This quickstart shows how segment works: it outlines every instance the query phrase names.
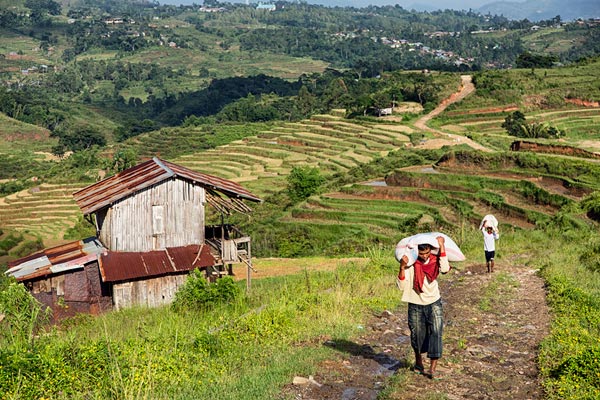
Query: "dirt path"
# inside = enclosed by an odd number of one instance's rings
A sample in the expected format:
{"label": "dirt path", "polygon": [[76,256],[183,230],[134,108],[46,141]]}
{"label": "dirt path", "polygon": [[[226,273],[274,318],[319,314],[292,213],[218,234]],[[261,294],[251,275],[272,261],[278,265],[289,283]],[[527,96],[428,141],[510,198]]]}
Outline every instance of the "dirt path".
{"label": "dirt path", "polygon": [[429,149],[440,148],[446,145],[466,144],[475,149],[487,152],[491,150],[483,146],[464,136],[445,132],[429,127],[427,124],[430,120],[438,115],[443,111],[451,104],[460,101],[475,91],[475,87],[473,83],[471,75],[461,75],[461,86],[459,91],[453,94],[448,98],[441,102],[434,110],[418,119],[414,124],[417,129],[433,133],[437,137],[428,140],[415,147]]}
{"label": "dirt path", "polygon": [[[482,263],[456,263],[453,272],[441,278],[445,314],[444,355],[440,361],[438,370],[444,375],[442,380],[434,381],[410,371],[413,360],[408,333],[405,306],[373,318],[364,329],[365,333],[354,342],[327,340],[321,344],[337,349],[340,357],[322,362],[312,383],[291,384],[284,388],[281,398],[309,399],[374,400],[385,390],[385,399],[510,399],[519,400],[543,398],[536,365],[536,350],[541,340],[548,332],[550,319],[545,301],[544,282],[525,263],[526,259],[515,255],[497,261],[494,274],[487,274]],[[396,375],[394,388],[390,387],[392,375]]]}

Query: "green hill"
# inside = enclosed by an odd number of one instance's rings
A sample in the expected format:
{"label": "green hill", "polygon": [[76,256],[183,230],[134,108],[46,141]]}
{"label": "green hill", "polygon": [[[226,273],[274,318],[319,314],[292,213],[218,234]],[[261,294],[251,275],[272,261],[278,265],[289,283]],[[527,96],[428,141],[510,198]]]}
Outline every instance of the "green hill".
{"label": "green hill", "polygon": [[[391,310],[405,316],[394,282],[398,268],[392,250],[400,238],[422,231],[446,231],[469,256],[464,268],[446,278],[455,300],[462,296],[468,319],[460,308],[450,309],[446,366],[486,396],[512,396],[510,373],[521,376],[519,382],[542,382],[545,399],[598,398],[599,272],[600,166],[594,152],[600,151],[599,58],[580,59],[584,42],[596,32],[592,27],[582,35],[547,27],[536,33],[502,19],[459,13],[414,14],[397,7],[372,7],[364,10],[328,9],[304,4],[287,5],[285,12],[260,14],[252,5],[231,5],[224,13],[206,14],[196,6],[180,7],[105,1],[91,11],[69,2],[67,13],[34,23],[29,16],[2,30],[0,68],[6,83],[0,90],[0,256],[4,262],[68,240],[87,230],[71,194],[119,165],[157,155],[188,168],[234,180],[265,199],[250,216],[230,218],[252,237],[252,255],[265,263],[292,263],[293,275],[263,279],[232,304],[213,303],[181,313],[169,308],[124,310],[97,317],[80,316],[39,334],[35,303],[27,303],[25,288],[0,280],[0,393],[10,398],[155,398],[234,399],[287,398],[293,378],[321,373],[327,383],[346,378],[355,360],[372,361],[379,372],[392,354],[402,362],[394,377],[369,375],[369,388],[385,398],[401,398],[419,382],[417,394],[432,398],[465,396],[460,381],[421,383],[407,374],[412,358],[407,344],[395,339],[407,328],[387,329]],[[477,274],[483,257],[478,222],[490,212],[499,218],[503,244],[497,260],[508,267],[496,276]],[[535,284],[550,308],[547,336],[539,338],[525,317],[541,310],[505,317],[506,304],[533,304],[519,284]],[[408,39],[431,48],[446,47],[478,59],[472,64],[459,64],[421,51],[395,51],[386,41],[404,38],[409,26],[420,30]],[[498,70],[498,64],[511,65],[524,45],[553,52],[565,66]],[[296,199],[287,182],[294,168],[312,168],[324,181],[306,199]],[[518,110],[527,119],[521,127],[557,128],[560,137],[511,136],[502,124]],[[501,352],[490,345],[491,320],[531,346],[526,351],[507,340]],[[475,91],[455,104],[462,74],[472,74]],[[502,29],[455,39],[443,32],[490,26]],[[106,23],[105,19],[125,14],[128,6],[137,11],[139,24]],[[379,117],[374,115],[406,101],[420,106]],[[49,154],[61,145],[76,152],[59,160]],[[366,343],[372,331],[382,331],[378,343]],[[538,368],[522,372],[521,358]],[[223,108],[202,115],[202,109],[218,104]],[[21,69],[43,64],[51,68],[47,71]],[[490,374],[480,371],[481,360],[492,366]],[[513,146],[514,141],[527,141],[528,146]],[[337,264],[325,271],[320,263]],[[467,352],[472,363],[462,364]]]}

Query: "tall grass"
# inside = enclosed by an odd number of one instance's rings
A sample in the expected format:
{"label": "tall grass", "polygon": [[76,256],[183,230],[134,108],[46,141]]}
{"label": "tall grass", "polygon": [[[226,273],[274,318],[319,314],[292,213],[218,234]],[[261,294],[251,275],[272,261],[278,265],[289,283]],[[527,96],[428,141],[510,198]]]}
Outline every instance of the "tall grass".
{"label": "tall grass", "polygon": [[26,353],[3,338],[1,347],[0,390],[2,397],[17,399],[43,398],[96,399],[243,399],[272,398],[298,373],[313,374],[316,361],[331,356],[331,349],[319,345],[326,337],[349,339],[370,313],[397,307],[398,300],[386,266],[368,266],[351,264],[331,272],[307,272],[289,276],[254,281],[252,293],[230,304],[216,307],[209,311],[187,311],[176,313],[171,308],[147,309],[130,309],[94,317],[81,317],[67,321],[39,337],[36,347]]}
{"label": "tall grass", "polygon": [[539,261],[542,275],[548,284],[548,300],[553,312],[554,319],[552,324],[551,335],[544,340],[541,346],[539,360],[540,368],[549,399],[600,399],[600,275],[588,268],[580,257],[594,241],[599,239],[596,231],[587,234],[567,235],[558,232],[552,241],[548,241],[547,255]]}
{"label": "tall grass", "polygon": [[[175,313],[171,307],[152,309],[130,309],[105,314],[99,317],[83,316],[68,320],[45,333],[32,329],[31,318],[25,319],[20,329],[9,331],[4,328],[0,341],[0,397],[10,399],[50,398],[55,399],[240,399],[275,398],[294,375],[313,375],[319,361],[336,356],[331,348],[321,345],[327,340],[353,340],[370,314],[402,307],[394,283],[397,266],[391,247],[375,246],[367,250],[372,262],[365,264],[344,264],[332,271],[312,271],[309,263],[297,274],[254,280],[252,292],[228,304],[204,311],[187,309]],[[503,230],[498,247],[498,259],[538,270],[548,284],[548,299],[553,317],[550,335],[540,344],[539,367],[548,399],[596,399],[600,393],[600,274],[588,270],[580,255],[600,239],[595,231],[582,228],[555,229],[549,225],[545,230]],[[470,260],[483,261],[480,232],[471,227],[450,233]],[[509,276],[499,274],[490,284],[488,302],[501,303],[499,296],[511,296],[514,283]],[[0,325],[5,328],[17,320],[7,313]],[[16,340],[9,333],[20,332],[21,339]],[[479,305],[484,310],[487,304],[483,300]]]}

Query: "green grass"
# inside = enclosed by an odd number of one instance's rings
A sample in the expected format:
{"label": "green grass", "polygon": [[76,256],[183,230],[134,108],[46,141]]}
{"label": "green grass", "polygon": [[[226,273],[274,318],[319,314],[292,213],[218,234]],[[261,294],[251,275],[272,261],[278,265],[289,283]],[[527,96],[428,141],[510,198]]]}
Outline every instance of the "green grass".
{"label": "green grass", "polygon": [[485,312],[495,312],[500,314],[507,297],[511,295],[519,284],[519,282],[512,276],[504,272],[500,272],[493,276],[493,280],[490,281],[485,289],[482,297],[479,302],[479,308]]}
{"label": "green grass", "polygon": [[[83,317],[64,322],[63,326],[36,340],[32,353],[45,368],[43,374],[30,370],[27,376],[36,378],[26,380],[12,374],[17,366],[17,360],[28,356],[16,353],[1,368],[3,394],[8,396],[66,398],[137,398],[149,396],[153,398],[240,399],[274,398],[295,374],[306,375],[314,373],[317,361],[334,356],[330,347],[309,345],[324,336],[344,341],[358,332],[356,327],[372,312],[378,312],[399,305],[395,287],[390,284],[389,271],[372,265],[342,264],[333,272],[311,272],[309,261],[305,272],[289,276],[254,281],[251,294],[229,305],[207,312],[191,312],[176,314],[170,308],[146,309],[131,309],[107,314],[97,318]],[[6,355],[18,349],[12,347],[4,347]]]}
{"label": "green grass", "polygon": [[[3,394],[13,398],[118,398],[131,399],[145,397],[157,398],[236,399],[275,398],[294,376],[314,375],[320,361],[338,356],[330,347],[321,345],[325,337],[331,340],[353,340],[362,333],[358,328],[369,314],[401,307],[393,281],[396,265],[391,247],[371,252],[372,262],[368,264],[341,263],[334,271],[312,271],[316,259],[297,259],[301,273],[254,281],[251,294],[229,305],[206,312],[175,313],[169,308],[122,310],[97,317],[83,316],[66,321],[47,334],[37,337],[28,353],[19,351],[8,342],[3,342],[3,354],[12,356],[3,360],[2,377]],[[599,352],[600,278],[587,272],[577,257],[590,240],[599,240],[595,231],[572,231],[534,230],[507,232],[502,239],[503,254],[521,255],[519,259],[525,268],[538,269],[548,283],[549,299],[554,314],[550,335],[542,343],[539,365],[548,399],[595,398],[600,388],[595,374],[599,365],[592,358]],[[498,273],[488,285],[479,304],[483,311],[497,310],[516,283],[509,275]],[[476,230],[467,230],[459,243],[468,258],[480,257],[480,238]],[[560,239],[573,251],[565,253],[561,247],[551,244]],[[44,369],[28,369],[44,364]],[[19,364],[21,375],[14,372]],[[35,364],[27,360],[35,356]]]}
{"label": "green grass", "polygon": [[57,139],[49,137],[49,131],[38,126],[21,122],[9,117],[4,114],[0,113],[0,153],[12,153],[26,149],[33,152],[36,151],[50,152],[52,146],[57,143]]}
{"label": "green grass", "polygon": [[[539,263],[542,269],[542,274],[548,283],[549,294],[548,299],[554,315],[550,335],[541,344],[539,365],[549,399],[588,399],[597,398],[600,394],[600,373],[598,360],[600,355],[600,283],[597,274],[591,274],[579,258],[578,251],[560,253],[555,252]],[[575,249],[580,248],[583,252],[586,245],[598,239],[595,233],[586,238],[579,238],[580,243],[574,244],[574,238],[570,237],[565,245]]]}

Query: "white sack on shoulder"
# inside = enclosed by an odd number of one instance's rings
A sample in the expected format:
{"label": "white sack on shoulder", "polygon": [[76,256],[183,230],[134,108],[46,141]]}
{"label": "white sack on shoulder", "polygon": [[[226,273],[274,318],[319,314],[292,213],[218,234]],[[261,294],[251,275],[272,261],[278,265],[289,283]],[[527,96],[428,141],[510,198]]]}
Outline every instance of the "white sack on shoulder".
{"label": "white sack on shoulder", "polygon": [[484,216],[480,224],[479,229],[480,231],[483,227],[483,223],[487,221],[487,227],[491,226],[496,232],[498,229],[498,221],[494,215],[489,214]]}
{"label": "white sack on shoulder", "polygon": [[427,233],[421,233],[403,239],[397,244],[395,252],[395,257],[399,263],[401,259],[405,254],[408,259],[408,265],[412,265],[418,257],[418,244],[430,244],[433,248],[432,253],[437,255],[439,251],[439,245],[437,241],[437,237],[440,236],[444,237],[446,253],[449,262],[455,262],[464,261],[466,258],[456,243],[447,235],[439,232],[431,232]]}

